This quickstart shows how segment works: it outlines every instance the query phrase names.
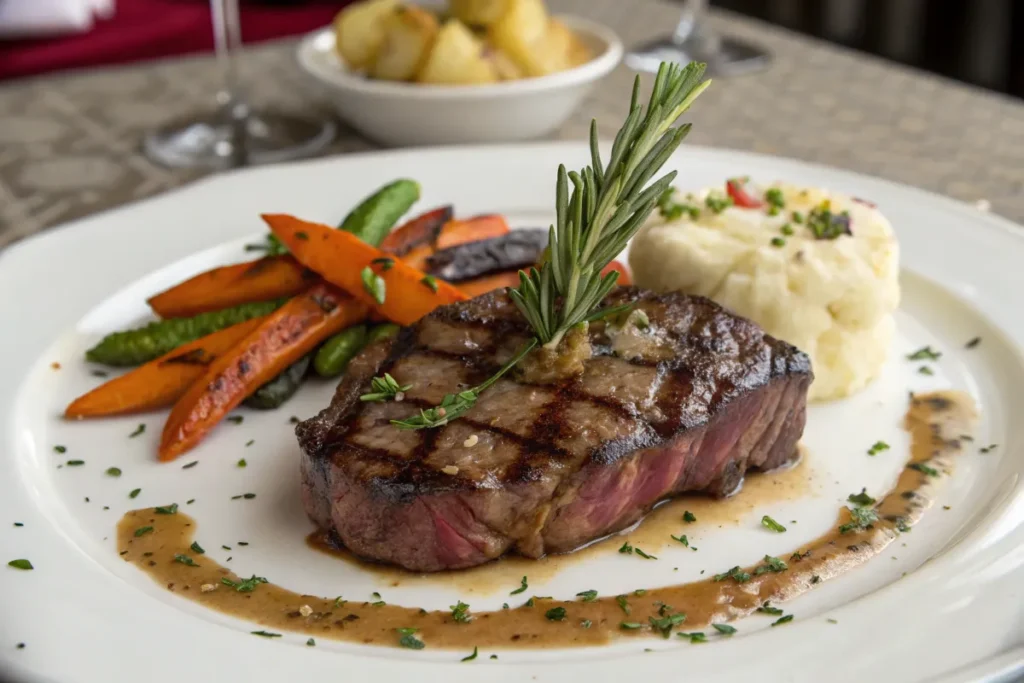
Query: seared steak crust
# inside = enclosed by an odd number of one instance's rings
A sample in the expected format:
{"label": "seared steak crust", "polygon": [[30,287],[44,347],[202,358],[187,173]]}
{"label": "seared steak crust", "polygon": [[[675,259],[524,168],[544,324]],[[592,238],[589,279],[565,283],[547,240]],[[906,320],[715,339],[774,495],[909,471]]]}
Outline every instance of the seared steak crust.
{"label": "seared steak crust", "polygon": [[[773,469],[793,459],[805,420],[805,399],[812,375],[808,357],[794,347],[767,335],[755,323],[731,314],[708,299],[677,294],[658,295],[635,288],[621,288],[607,298],[605,305],[633,302],[651,322],[643,332],[628,324],[621,335],[601,321],[590,326],[593,355],[581,375],[557,384],[529,385],[507,377],[491,387],[464,417],[436,430],[401,431],[389,423],[439,403],[444,395],[474,386],[494,373],[531,336],[528,326],[503,292],[440,308],[393,339],[375,343],[353,360],[329,407],[296,428],[303,454],[301,464],[304,505],[311,518],[358,555],[420,571],[467,567],[488,561],[511,549],[531,557],[566,551],[635,523],[661,499],[686,491],[704,491],[720,497],[735,492],[748,468]],[[360,403],[372,377],[389,371],[399,383],[413,385],[401,402]]]}

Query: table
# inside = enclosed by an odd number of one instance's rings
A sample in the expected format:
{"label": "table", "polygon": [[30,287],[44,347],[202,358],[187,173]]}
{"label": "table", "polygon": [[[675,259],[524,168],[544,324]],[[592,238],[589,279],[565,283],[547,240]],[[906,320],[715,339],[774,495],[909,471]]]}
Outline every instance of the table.
{"label": "table", "polygon": [[[951,82],[726,13],[714,13],[711,20],[716,29],[760,42],[774,53],[774,63],[766,72],[720,81],[706,92],[693,112],[694,129],[687,142],[782,155],[838,166],[918,186],[967,201],[987,200],[995,212],[1024,223],[1024,102]],[[145,159],[138,149],[143,133],[167,121],[209,105],[218,82],[214,58],[206,56],[36,78],[0,86],[0,248],[62,222],[175,188],[205,174],[201,171],[164,169]],[[245,71],[252,101],[289,110],[326,110],[304,83],[293,60],[294,39],[247,48]],[[584,14],[615,28],[629,46],[671,31],[679,14],[679,6],[652,0],[549,0],[554,10]],[[585,139],[591,116],[599,118],[602,135],[612,136],[623,117],[632,73],[621,65],[554,137],[561,139]],[[342,125],[341,134],[328,153],[373,149],[373,145]]]}

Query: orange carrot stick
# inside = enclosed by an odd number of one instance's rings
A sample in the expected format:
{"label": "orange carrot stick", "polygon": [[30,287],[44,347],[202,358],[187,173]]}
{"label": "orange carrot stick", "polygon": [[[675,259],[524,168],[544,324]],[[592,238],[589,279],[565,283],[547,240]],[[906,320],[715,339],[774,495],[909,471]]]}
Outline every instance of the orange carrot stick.
{"label": "orange carrot stick", "polygon": [[298,261],[359,300],[371,305],[388,319],[403,325],[412,324],[439,306],[464,300],[468,297],[446,282],[427,277],[423,272],[393,258],[349,233],[323,225],[309,222],[284,214],[263,214],[263,218],[277,237],[286,245]]}
{"label": "orange carrot stick", "polygon": [[108,381],[74,400],[63,413],[66,418],[84,418],[137,413],[171,406],[206,369],[211,362],[253,331],[264,319],[256,318],[218,331],[184,345],[125,374]]}
{"label": "orange carrot stick", "polygon": [[505,271],[494,274],[482,276],[468,281],[462,282],[457,285],[460,290],[469,297],[473,298],[497,289],[501,289],[507,287],[516,287],[521,283],[517,271]]}
{"label": "orange carrot stick", "polygon": [[159,459],[164,462],[174,459],[197,445],[213,427],[250,394],[314,348],[323,340],[344,328],[365,319],[369,307],[325,283],[318,283],[268,316],[248,335],[209,365],[204,374],[194,382],[175,404],[164,427],[159,448]]}
{"label": "orange carrot stick", "polygon": [[450,204],[427,212],[408,221],[394,230],[386,236],[380,244],[380,248],[384,251],[403,257],[413,248],[424,246],[432,247],[438,236],[442,227],[452,219],[453,209]]}
{"label": "orange carrot stick", "polygon": [[510,232],[510,228],[505,218],[497,214],[487,214],[461,220],[451,220],[442,227],[434,246],[435,250],[440,250],[463,244],[502,236]]}

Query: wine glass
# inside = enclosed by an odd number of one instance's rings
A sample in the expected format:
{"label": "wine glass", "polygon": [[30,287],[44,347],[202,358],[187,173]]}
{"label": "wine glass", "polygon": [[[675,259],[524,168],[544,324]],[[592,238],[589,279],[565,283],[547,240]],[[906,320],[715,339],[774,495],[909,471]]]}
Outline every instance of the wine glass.
{"label": "wine glass", "polygon": [[251,110],[241,91],[237,60],[241,45],[241,35],[238,0],[211,0],[212,15],[216,54],[222,74],[222,88],[216,96],[217,109],[209,114],[195,115],[148,134],[143,141],[144,153],[156,162],[172,167],[230,168],[254,164],[274,163],[313,155],[327,146],[335,136],[336,128],[333,122],[276,112]]}
{"label": "wine glass", "polygon": [[636,70],[656,72],[661,62],[666,61],[682,63],[697,61],[706,63],[709,76],[731,76],[758,70],[766,67],[770,61],[770,54],[762,48],[733,37],[717,35],[704,20],[708,4],[707,0],[686,0],[682,16],[672,36],[656,40],[631,51],[626,58],[627,65]]}

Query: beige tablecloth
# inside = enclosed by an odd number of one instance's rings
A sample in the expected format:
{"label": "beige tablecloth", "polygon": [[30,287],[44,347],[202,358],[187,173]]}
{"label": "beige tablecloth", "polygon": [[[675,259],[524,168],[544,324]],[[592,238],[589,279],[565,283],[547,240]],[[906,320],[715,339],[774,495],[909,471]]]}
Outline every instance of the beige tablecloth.
{"label": "beige tablecloth", "polygon": [[[1024,103],[934,77],[731,15],[715,14],[711,20],[718,30],[759,42],[775,55],[767,72],[719,81],[703,95],[693,114],[694,128],[688,142],[783,155],[851,169],[911,184],[969,201],[989,200],[994,211],[1024,223]],[[139,154],[141,135],[167,121],[210,106],[219,74],[213,57],[199,57],[43,77],[0,85],[0,247],[65,221],[177,187],[200,176],[203,172],[164,169]],[[299,75],[293,56],[294,41],[283,41],[248,49],[244,59],[249,96],[257,104],[308,112],[323,106]],[[679,6],[645,0],[551,0],[555,9],[589,16],[615,28],[628,46],[671,31],[679,14]],[[621,65],[554,137],[584,139],[591,116],[600,119],[603,135],[613,135],[624,114],[631,72]],[[342,125],[340,136],[327,153],[369,149],[373,146]]]}

